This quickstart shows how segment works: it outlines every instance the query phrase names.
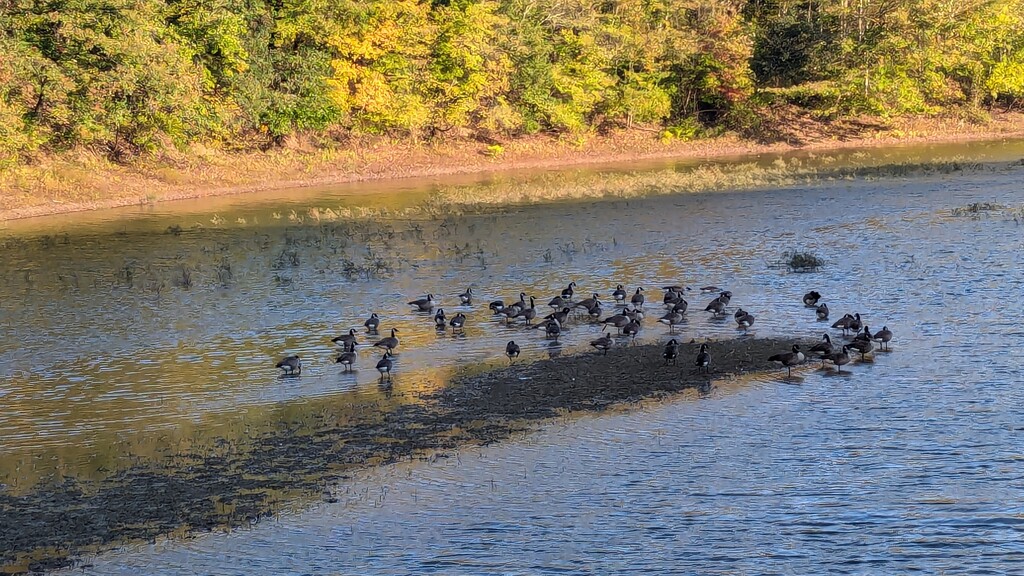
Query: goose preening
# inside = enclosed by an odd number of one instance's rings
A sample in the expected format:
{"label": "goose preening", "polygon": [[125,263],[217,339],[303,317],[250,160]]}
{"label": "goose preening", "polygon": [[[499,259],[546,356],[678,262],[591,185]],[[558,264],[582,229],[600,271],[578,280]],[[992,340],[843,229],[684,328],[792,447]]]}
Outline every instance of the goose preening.
{"label": "goose preening", "polygon": [[711,357],[706,343],[702,343],[700,347],[698,355],[696,357],[695,362],[698,372],[702,371],[706,373],[709,372],[709,368],[711,360]]}
{"label": "goose preening", "polygon": [[676,365],[678,354],[679,342],[672,338],[665,346],[662,355],[665,361],[665,365],[671,364]]}
{"label": "goose preening", "polygon": [[837,369],[837,372],[841,373],[841,366],[851,363],[851,358],[849,353],[850,347],[845,344],[839,352],[833,352],[823,357],[823,367],[825,360],[835,365]]}
{"label": "goose preening", "polygon": [[860,331],[862,327],[862,321],[861,317],[859,313],[855,313],[853,319],[849,321],[848,328],[851,331],[855,333]]}
{"label": "goose preening", "polygon": [[376,365],[376,368],[380,374],[381,381],[383,381],[386,373],[389,382],[392,378],[392,371],[394,364],[391,352],[389,351],[385,351],[382,357]]}
{"label": "goose preening", "polygon": [[591,341],[589,345],[606,355],[607,355],[608,350],[614,346],[614,340],[608,333],[602,333],[602,337]]}
{"label": "goose preening", "polygon": [[451,319],[449,323],[452,329],[453,334],[457,332],[464,332],[464,328],[466,319],[465,313],[459,312]]}
{"label": "goose preening", "polygon": [[376,333],[378,329],[380,321],[377,313],[373,312],[370,316],[364,323],[364,327],[366,328],[369,333]]}
{"label": "goose preening", "polygon": [[643,287],[638,287],[635,292],[631,299],[631,303],[634,307],[639,308],[643,308],[645,297],[643,293],[644,289]]}
{"label": "goose preening", "polygon": [[556,320],[550,320],[547,325],[545,329],[545,333],[547,338],[553,338],[557,342],[561,333],[561,327],[560,323]]}
{"label": "goose preening", "polygon": [[600,302],[597,302],[591,307],[586,311],[591,321],[595,321],[599,320],[603,310]]}
{"label": "goose preening", "polygon": [[393,351],[399,344],[399,339],[396,337],[397,329],[392,327],[390,336],[382,339],[372,345],[375,347],[384,348],[389,352]]}
{"label": "goose preening", "polygon": [[855,334],[853,340],[865,340],[869,341],[873,339],[873,336],[868,325],[864,325],[862,331]]}
{"label": "goose preening", "polygon": [[705,286],[699,289],[703,293],[709,293],[720,292],[722,291],[719,287],[712,285],[708,285],[710,286]]}
{"label": "goose preening", "polygon": [[548,305],[552,308],[559,309],[571,304],[571,302],[565,299],[560,296],[556,296],[549,301]]}
{"label": "goose preening", "polygon": [[639,319],[631,321],[622,328],[622,334],[630,338],[631,342],[635,344],[635,338],[638,334],[641,328],[641,323]]}
{"label": "goose preening", "polygon": [[826,303],[822,303],[816,307],[816,314],[817,320],[821,321],[829,319],[829,309]]}
{"label": "goose preening", "polygon": [[684,299],[680,299],[673,307],[671,311],[676,313],[685,314],[688,308],[688,302]]}
{"label": "goose preening", "polygon": [[624,302],[628,294],[625,290],[623,284],[618,284],[612,294],[613,299],[616,303],[620,303]]}
{"label": "goose preening", "polygon": [[731,291],[726,290],[719,293],[718,299],[724,304],[727,305],[730,303],[732,295],[733,295]]}
{"label": "goose preening", "polygon": [[521,352],[520,346],[515,343],[514,341],[510,340],[507,344],[505,348],[505,354],[509,359],[510,364],[514,362],[514,360],[518,358]]}
{"label": "goose preening", "polygon": [[875,333],[872,338],[873,340],[882,344],[882,350],[888,350],[888,343],[893,339],[893,333],[886,327],[888,326],[883,326],[883,329]]}
{"label": "goose preening", "polygon": [[275,367],[282,369],[284,374],[288,375],[297,374],[301,374],[302,367],[299,355],[292,355],[286,357],[277,363]]}
{"label": "goose preening", "polygon": [[841,318],[833,323],[831,327],[842,330],[844,335],[850,330],[850,325],[854,318],[851,314],[847,313]]}
{"label": "goose preening", "polygon": [[725,310],[726,304],[719,298],[717,298],[712,301],[706,306],[705,311],[711,312],[713,316],[717,317],[717,316],[725,314]]}
{"label": "goose preening", "polygon": [[664,295],[663,299],[663,303],[665,307],[670,309],[674,307],[677,303],[683,299],[682,291],[676,291],[674,288],[676,287],[668,287]]}
{"label": "goose preening", "polygon": [[826,332],[822,337],[822,341],[809,349],[808,352],[819,356],[822,360],[822,368],[827,358],[827,357],[833,353],[834,349],[829,335]]}
{"label": "goose preening", "polygon": [[755,317],[751,314],[741,309],[738,309],[734,316],[734,318],[737,324],[738,328],[742,329],[746,329],[750,327],[755,322]]}
{"label": "goose preening", "polygon": [[408,304],[416,308],[420,311],[429,311],[434,308],[436,302],[434,299],[433,294],[428,294],[425,298],[421,298],[413,301],[408,302]]}
{"label": "goose preening", "polygon": [[576,284],[573,280],[566,288],[562,290],[560,295],[563,299],[567,301],[571,301],[575,292]]}
{"label": "goose preening", "polygon": [[567,307],[563,307],[560,311],[556,311],[544,317],[545,320],[557,320],[560,324],[565,323],[569,316],[571,312],[571,308]]}
{"label": "goose preening", "polygon": [[812,290],[803,296],[803,302],[805,306],[810,307],[815,307],[820,299],[822,295],[816,291]]}
{"label": "goose preening", "polygon": [[528,308],[521,309],[514,317],[517,318],[523,318],[528,326],[537,315],[535,307],[535,299],[531,295],[530,300],[530,304]]}
{"label": "goose preening", "polygon": [[624,308],[622,313],[630,319],[633,320],[641,320],[645,317],[642,309],[632,307],[631,303]]}
{"label": "goose preening", "polygon": [[356,329],[350,329],[348,333],[336,337],[331,339],[333,343],[342,345],[344,346],[351,342],[354,343],[356,342]]}
{"label": "goose preening", "polygon": [[500,310],[504,308],[504,300],[496,300],[489,303],[489,308],[494,314],[498,314]]}
{"label": "goose preening", "polygon": [[342,364],[346,372],[352,371],[351,370],[357,357],[355,349],[355,343],[350,347],[346,347],[345,351],[336,358],[336,363]]}
{"label": "goose preening", "polygon": [[575,308],[581,308],[588,309],[599,303],[599,294],[593,293],[591,297],[580,301],[573,306]]}
{"label": "goose preening", "polygon": [[619,334],[621,334],[624,327],[632,321],[629,317],[624,314],[617,314],[603,320],[602,324],[615,327],[617,329]]}
{"label": "goose preening", "polygon": [[788,352],[776,354],[768,358],[768,361],[781,363],[781,365],[787,368],[788,372],[787,376],[791,376],[791,371],[792,367],[801,364],[805,358],[804,354],[800,350],[799,345],[794,344],[791,352]]}
{"label": "goose preening", "polygon": [[447,319],[443,308],[439,308],[434,316],[435,328],[439,331],[445,331],[446,329]]}
{"label": "goose preening", "polygon": [[472,304],[472,299],[473,295],[471,287],[468,287],[464,292],[458,295],[460,302],[464,305],[468,305]]}
{"label": "goose preening", "polygon": [[669,312],[660,318],[658,322],[668,325],[670,329],[670,333],[674,333],[675,326],[682,324],[684,322],[684,318],[683,314],[676,312]]}
{"label": "goose preening", "polygon": [[861,354],[861,361],[865,360],[867,354],[873,351],[873,344],[871,340],[853,340],[847,345],[851,350],[855,350]]}

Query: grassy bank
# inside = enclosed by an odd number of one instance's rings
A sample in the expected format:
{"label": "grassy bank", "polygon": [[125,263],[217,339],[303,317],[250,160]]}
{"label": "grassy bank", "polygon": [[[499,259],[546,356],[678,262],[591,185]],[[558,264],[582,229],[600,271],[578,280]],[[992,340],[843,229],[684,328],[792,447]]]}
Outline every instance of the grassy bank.
{"label": "grassy bank", "polygon": [[[712,158],[803,149],[820,150],[928,142],[952,142],[1024,136],[1024,113],[996,114],[986,123],[972,123],[956,118],[903,119],[886,122],[856,120],[820,122],[807,115],[787,113],[773,119],[776,128],[770,141],[744,139],[730,134],[708,139],[689,141],[667,139],[657,132],[636,129],[569,140],[540,136],[515,139],[498,145],[467,141],[450,141],[428,144],[381,140],[362,140],[338,149],[316,148],[294,137],[282,147],[264,152],[230,153],[196,147],[184,152],[143,158],[128,164],[113,163],[103,157],[83,152],[41,158],[33,164],[10,167],[0,173],[0,220],[182,199],[234,194],[277,188],[327,185],[349,182],[515,170],[665,158]],[[448,203],[460,203],[458,195],[442,199]],[[687,189],[687,182],[676,182],[675,186]],[[693,182],[708,180],[702,175]]]}

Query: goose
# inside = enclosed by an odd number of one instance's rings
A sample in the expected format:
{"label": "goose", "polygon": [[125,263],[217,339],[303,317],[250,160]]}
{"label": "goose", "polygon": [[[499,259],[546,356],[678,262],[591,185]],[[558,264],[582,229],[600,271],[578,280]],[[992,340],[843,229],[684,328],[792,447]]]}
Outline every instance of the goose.
{"label": "goose", "polygon": [[681,314],[685,314],[688,308],[688,302],[684,299],[680,299],[673,307],[671,311]]}
{"label": "goose", "polygon": [[545,329],[546,337],[553,338],[557,342],[559,337],[561,333],[561,328],[560,323],[556,320],[550,320],[547,325]]}
{"label": "goose", "polygon": [[302,367],[299,355],[292,355],[286,357],[276,364],[276,368],[282,369],[284,374],[290,375],[295,374],[301,374]]}
{"label": "goose", "polygon": [[572,307],[576,308],[583,308],[588,309],[599,303],[599,294],[593,293],[592,297],[583,300],[577,303]]}
{"label": "goose", "polygon": [[805,358],[804,354],[800,350],[799,345],[794,344],[791,352],[775,354],[768,358],[768,361],[781,363],[788,371],[788,376],[791,376],[791,371],[792,367],[801,364]]}
{"label": "goose", "polygon": [[748,312],[739,309],[734,317],[734,318],[739,328],[744,330],[750,327],[754,323],[755,319],[753,315]]}
{"label": "goose", "polygon": [[489,308],[494,314],[498,314],[500,310],[504,308],[504,300],[496,300],[489,303]]}
{"label": "goose", "polygon": [[677,303],[682,300],[683,296],[681,291],[677,291],[671,288],[675,287],[670,287],[665,293],[663,299],[663,303],[666,307],[671,309]]}
{"label": "goose", "polygon": [[449,323],[452,328],[453,335],[456,331],[464,332],[464,328],[466,317],[462,312],[459,312],[451,319]]}
{"label": "goose", "polygon": [[832,324],[832,328],[842,329],[844,336],[850,328],[850,323],[854,320],[853,316],[847,313],[841,318]]}
{"label": "goose", "polygon": [[633,320],[622,328],[622,334],[629,337],[631,341],[631,343],[635,343],[635,338],[639,332],[641,328],[641,324],[639,320]]}
{"label": "goose", "polygon": [[888,350],[888,342],[890,342],[894,334],[886,327],[888,326],[883,326],[883,329],[875,333],[872,337],[873,340],[882,344],[882,350]]}
{"label": "goose", "polygon": [[859,332],[862,327],[862,322],[861,317],[859,313],[855,313],[853,319],[849,323],[848,329],[853,332]]}
{"label": "goose", "polygon": [[514,362],[519,356],[521,351],[520,346],[515,343],[514,341],[510,340],[507,344],[505,350],[505,354],[509,359],[510,364]]}
{"label": "goose", "polygon": [[706,293],[721,292],[721,290],[719,287],[712,285],[708,285],[710,286],[705,286],[699,289],[702,293]]}
{"label": "goose", "polygon": [[576,288],[576,284],[573,280],[566,288],[562,290],[560,295],[564,300],[572,302],[571,301],[574,294],[574,289]]}
{"label": "goose", "polygon": [[364,327],[366,328],[369,333],[376,333],[378,329],[379,325],[379,319],[378,314],[374,312],[370,316],[364,323]]}
{"label": "goose", "polygon": [[671,339],[665,346],[662,356],[665,360],[665,365],[671,364],[676,365],[679,344],[677,340]]}
{"label": "goose", "polygon": [[873,351],[873,344],[871,340],[854,340],[847,345],[848,348],[855,350],[861,354],[861,360],[864,360],[867,354]]}
{"label": "goose", "polygon": [[631,319],[627,316],[623,314],[618,314],[605,319],[601,324],[613,326],[617,329],[619,334],[621,334],[624,327],[631,322]]}
{"label": "goose", "polygon": [[867,340],[869,341],[873,339],[873,336],[868,325],[864,325],[862,331],[857,333],[854,337],[853,340]]}
{"label": "goose", "polygon": [[592,321],[597,321],[600,317],[603,311],[600,302],[598,302],[592,307],[587,310],[588,315]]}
{"label": "goose", "polygon": [[681,294],[685,291],[690,291],[693,289],[689,286],[675,285],[666,286],[662,287],[663,290],[669,291],[673,291]]}
{"label": "goose", "polygon": [[608,333],[602,333],[603,336],[590,342],[590,345],[605,355],[607,355],[608,350],[614,346],[614,340]]}
{"label": "goose", "polygon": [[331,339],[332,342],[336,344],[346,345],[351,342],[356,343],[356,329],[350,329],[348,333],[336,337]]}
{"label": "goose", "polygon": [[638,308],[642,308],[645,301],[645,296],[641,293],[645,290],[641,287],[638,287],[635,293],[631,299],[631,303],[634,307]]}
{"label": "goose", "polygon": [[851,358],[849,353],[850,347],[845,345],[844,345],[840,352],[833,352],[823,357],[823,367],[825,361],[830,362],[836,366],[837,372],[841,372],[841,366],[851,362]]}
{"label": "goose", "polygon": [[391,373],[393,368],[394,362],[390,351],[386,351],[376,365],[376,368],[380,374],[380,378],[382,382],[386,373],[389,381],[393,380]]}
{"label": "goose", "polygon": [[632,308],[631,304],[624,307],[623,314],[632,320],[641,320],[645,317],[642,309]]}
{"label": "goose", "polygon": [[725,304],[718,297],[712,301],[706,306],[705,311],[711,312],[713,316],[724,315],[725,313]]}
{"label": "goose", "polygon": [[711,357],[708,351],[708,346],[706,343],[702,343],[700,347],[699,352],[695,360],[695,364],[699,372],[703,370],[705,373],[709,372],[709,366],[711,361]]}
{"label": "goose", "polygon": [[525,303],[526,295],[524,291],[519,294],[519,300],[514,302],[505,308],[515,308],[522,309],[526,307],[526,301]]}
{"label": "goose", "polygon": [[816,307],[816,316],[819,321],[827,320],[829,316],[829,309],[826,303],[822,303]]}
{"label": "goose", "polygon": [[803,302],[805,306],[810,307],[815,307],[820,299],[822,295],[816,291],[812,290],[803,296]]}
{"label": "goose", "polygon": [[437,330],[442,331],[446,330],[447,319],[443,308],[439,308],[435,314],[434,317],[435,326]]}
{"label": "goose", "polygon": [[723,304],[727,305],[730,303],[732,295],[733,295],[731,291],[726,290],[721,292],[718,297],[718,298]]}
{"label": "goose", "polygon": [[415,307],[420,311],[428,311],[432,309],[436,303],[432,294],[428,294],[425,298],[421,298],[413,301],[408,302],[408,304]]}
{"label": "goose", "polygon": [[350,347],[346,347],[345,351],[336,358],[336,363],[342,364],[345,368],[345,372],[351,371],[353,364],[357,357],[354,344]]}
{"label": "goose", "polygon": [[544,317],[544,319],[547,320],[556,319],[560,324],[565,323],[568,317],[571,312],[571,308],[567,307],[563,307],[562,310],[554,312]]}
{"label": "goose", "polygon": [[676,325],[682,324],[684,320],[684,316],[680,313],[676,312],[669,312],[660,318],[658,322],[668,325],[670,329],[670,334],[674,333],[674,329]]}
{"label": "goose", "polygon": [[818,355],[822,360],[822,368],[827,358],[827,357],[833,353],[834,349],[829,335],[826,332],[822,337],[822,341],[809,349],[808,352]]}
{"label": "goose", "polygon": [[397,329],[392,327],[391,332],[391,336],[384,338],[373,344],[374,347],[385,348],[389,353],[399,345],[399,339],[396,337]]}
{"label": "goose", "polygon": [[627,294],[622,284],[618,284],[612,294],[615,302],[620,303],[625,301]]}
{"label": "goose", "polygon": [[531,321],[536,317],[537,313],[535,307],[535,299],[531,295],[530,300],[530,306],[527,308],[521,310],[514,316],[518,318],[520,317],[525,319],[526,325],[530,325]]}
{"label": "goose", "polygon": [[463,293],[458,295],[460,300],[463,305],[470,305],[472,302],[472,288],[468,287]]}
{"label": "goose", "polygon": [[556,310],[564,307],[572,303],[565,299],[560,296],[556,296],[549,301],[548,305]]}

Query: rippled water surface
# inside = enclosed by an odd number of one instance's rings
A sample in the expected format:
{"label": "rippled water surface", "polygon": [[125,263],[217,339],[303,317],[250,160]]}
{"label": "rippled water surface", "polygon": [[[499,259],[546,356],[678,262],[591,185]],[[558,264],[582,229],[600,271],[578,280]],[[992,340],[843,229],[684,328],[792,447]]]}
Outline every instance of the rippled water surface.
{"label": "rippled water surface", "polygon": [[[506,340],[520,342],[526,359],[576,351],[599,333],[597,326],[575,325],[555,349],[537,333],[496,323],[485,306],[491,299],[535,295],[541,307],[572,279],[584,293],[608,295],[616,283],[649,287],[648,298],[658,300],[665,283],[727,286],[736,304],[757,315],[756,334],[817,336],[826,328],[799,301],[809,288],[822,292],[836,315],[859,310],[873,329],[888,325],[897,335],[893,350],[840,376],[812,369],[789,381],[771,376],[721,384],[707,397],[686,396],[611,414],[567,418],[528,436],[445,459],[369,471],[333,489],[339,502],[303,503],[248,530],[139,547],[94,558],[76,573],[330,573],[641,572],[778,573],[1009,570],[1022,559],[1022,429],[1020,293],[1023,230],[1008,212],[953,218],[949,209],[978,201],[1020,206],[1024,167],[1001,163],[908,177],[814,183],[778,189],[539,204],[447,217],[359,218],[345,207],[396,208],[431,194],[430,184],[371,198],[372,187],[226,200],[217,212],[167,205],[111,216],[12,224],[0,264],[0,431],[0,483],[15,495],[64,477],[100,479],[118,469],[295,422],[311,411],[366,398],[394,406],[443,385],[455,371],[499,365]],[[363,347],[356,373],[342,374],[329,338],[361,324],[372,310],[382,315],[381,333],[397,326],[401,341],[393,389],[377,385],[376,354]],[[450,315],[462,310],[470,317],[464,337],[435,332],[430,318],[404,304],[431,291]],[[683,337],[734,337],[732,322],[711,322],[700,310],[710,297],[694,294]],[[810,249],[829,261],[817,274],[793,274],[771,266],[784,249]],[[1024,151],[1019,142],[960,149],[982,160],[1018,159]],[[305,368],[300,378],[279,378],[273,363],[286,353],[301,353]],[[641,340],[664,341],[668,330],[647,322]],[[460,307],[456,295],[471,285],[478,298],[472,307]],[[938,152],[922,148],[914,161]]]}

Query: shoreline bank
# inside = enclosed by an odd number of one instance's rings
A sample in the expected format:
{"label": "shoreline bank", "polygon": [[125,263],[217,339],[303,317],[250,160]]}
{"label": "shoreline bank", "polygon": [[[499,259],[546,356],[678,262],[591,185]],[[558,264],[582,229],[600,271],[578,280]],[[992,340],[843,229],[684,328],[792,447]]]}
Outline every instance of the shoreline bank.
{"label": "shoreline bank", "polygon": [[144,161],[131,165],[115,165],[94,156],[43,159],[37,165],[16,167],[0,173],[5,184],[0,189],[0,221],[179,200],[244,194],[275,189],[338,185],[348,183],[576,167],[589,165],[664,160],[713,160],[737,156],[800,151],[822,151],[917,144],[969,142],[1024,137],[1024,113],[1001,113],[982,126],[949,119],[923,119],[897,120],[888,125],[839,123],[791,126],[773,143],[760,143],[728,135],[704,140],[662,142],[654,132],[634,130],[603,136],[592,136],[582,142],[568,142],[545,137],[531,137],[512,140],[495,153],[484,144],[464,141],[427,145],[388,142],[362,143],[340,150],[315,150],[296,142],[277,151],[231,155],[210,151]]}

